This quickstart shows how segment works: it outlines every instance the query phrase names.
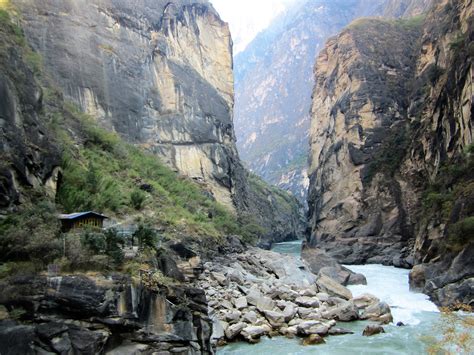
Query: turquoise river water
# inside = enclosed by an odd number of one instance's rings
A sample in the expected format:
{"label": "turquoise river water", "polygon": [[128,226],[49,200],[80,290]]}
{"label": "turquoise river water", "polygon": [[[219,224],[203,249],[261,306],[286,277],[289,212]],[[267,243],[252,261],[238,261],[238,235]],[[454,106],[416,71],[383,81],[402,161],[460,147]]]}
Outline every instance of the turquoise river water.
{"label": "turquoise river water", "polygon": [[[437,308],[424,294],[411,292],[408,285],[408,270],[394,268],[381,265],[364,265],[356,266],[350,265],[350,269],[365,275],[368,282],[367,286],[358,285],[349,287],[355,296],[365,293],[371,293],[390,305],[394,319],[394,323],[384,327],[387,333],[365,338],[361,334],[368,322],[338,323],[338,326],[352,330],[355,334],[326,337],[326,344],[314,346],[301,346],[301,339],[288,339],[284,337],[265,338],[255,345],[251,345],[244,343],[234,343],[219,349],[218,355],[288,355],[311,354],[345,355],[352,354],[425,354],[428,345],[426,338],[435,334],[441,318]],[[274,251],[287,254],[291,254],[300,257],[301,242],[289,242],[275,245]],[[395,324],[400,321],[406,325],[398,328]]]}

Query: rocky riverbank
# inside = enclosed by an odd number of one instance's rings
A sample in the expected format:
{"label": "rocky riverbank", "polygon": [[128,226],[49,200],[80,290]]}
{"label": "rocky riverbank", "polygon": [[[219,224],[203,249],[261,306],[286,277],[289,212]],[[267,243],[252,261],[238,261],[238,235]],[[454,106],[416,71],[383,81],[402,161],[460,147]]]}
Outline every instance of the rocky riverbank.
{"label": "rocky riverbank", "polygon": [[348,289],[332,278],[322,273],[317,275],[311,272],[308,265],[298,258],[256,248],[252,248],[240,254],[231,254],[217,258],[203,265],[203,272],[196,282],[196,286],[204,290],[208,299],[209,315],[213,321],[212,344],[223,345],[229,342],[243,340],[252,343],[258,342],[262,336],[274,336],[301,337],[305,343],[311,344],[324,341],[321,337],[344,334],[350,332],[340,327],[340,323],[363,319],[386,323],[392,322],[392,316],[389,306],[370,294],[354,298]]}

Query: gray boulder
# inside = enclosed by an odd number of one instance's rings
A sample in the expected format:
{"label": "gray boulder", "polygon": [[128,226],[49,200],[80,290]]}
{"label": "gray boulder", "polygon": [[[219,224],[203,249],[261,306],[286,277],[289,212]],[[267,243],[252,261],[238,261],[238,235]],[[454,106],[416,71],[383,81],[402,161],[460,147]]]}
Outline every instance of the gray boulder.
{"label": "gray boulder", "polygon": [[258,341],[261,337],[262,336],[267,333],[268,329],[266,327],[262,326],[247,326],[240,333],[242,337],[243,337],[249,342],[253,343]]}
{"label": "gray boulder", "polygon": [[316,282],[316,284],[320,291],[328,293],[330,295],[342,298],[346,300],[349,300],[353,298],[351,291],[337,282],[337,281],[328,277],[324,275],[321,275]]}
{"label": "gray boulder", "polygon": [[269,323],[274,327],[278,328],[282,326],[285,322],[285,316],[283,313],[274,311],[264,311],[264,314]]}
{"label": "gray boulder", "polygon": [[349,301],[345,302],[331,308],[324,312],[322,312],[322,317],[326,319],[333,319],[345,322],[351,321],[359,319],[359,315],[357,310],[353,303]]}
{"label": "gray boulder", "polygon": [[390,308],[388,304],[384,302],[379,302],[370,305],[365,309],[360,317],[361,319],[366,320],[378,321],[384,324],[392,323],[393,319]]}
{"label": "gray boulder", "polygon": [[297,325],[297,327],[298,335],[305,336],[313,334],[317,334],[322,336],[327,335],[330,327],[327,325],[319,321],[304,321]]}
{"label": "gray boulder", "polygon": [[295,303],[301,306],[306,307],[319,307],[319,302],[317,298],[303,296],[295,299]]}
{"label": "gray boulder", "polygon": [[371,336],[382,333],[385,333],[385,331],[383,327],[379,325],[368,325],[364,330],[362,335],[365,336]]}
{"label": "gray boulder", "polygon": [[233,340],[247,325],[248,324],[242,323],[244,322],[239,322],[239,323],[229,326],[225,331],[225,335],[228,340]]}

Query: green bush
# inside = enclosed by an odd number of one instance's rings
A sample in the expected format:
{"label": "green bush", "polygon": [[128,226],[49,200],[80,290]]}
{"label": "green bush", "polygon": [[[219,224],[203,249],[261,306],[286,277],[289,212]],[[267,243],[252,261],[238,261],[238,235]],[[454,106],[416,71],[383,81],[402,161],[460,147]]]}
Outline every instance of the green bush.
{"label": "green bush", "polygon": [[144,224],[140,224],[137,230],[133,235],[133,239],[136,239],[138,243],[139,249],[142,250],[146,248],[156,249],[157,245],[156,246],[157,240],[157,234],[155,230],[153,229],[148,225]]}
{"label": "green bush", "polygon": [[139,190],[133,190],[130,197],[131,205],[137,210],[141,210],[146,199],[146,195],[143,191]]}
{"label": "green bush", "polygon": [[448,233],[449,233],[448,242],[448,249],[455,251],[460,251],[470,242],[474,242],[474,216],[464,218],[464,219],[450,226]]}
{"label": "green bush", "polygon": [[62,246],[59,238],[60,230],[60,225],[57,218],[54,204],[48,201],[40,201],[33,205],[23,206],[21,210],[15,213],[12,213],[0,222],[0,262],[15,261],[31,261],[37,263],[38,268],[42,268],[56,258],[61,255]]}

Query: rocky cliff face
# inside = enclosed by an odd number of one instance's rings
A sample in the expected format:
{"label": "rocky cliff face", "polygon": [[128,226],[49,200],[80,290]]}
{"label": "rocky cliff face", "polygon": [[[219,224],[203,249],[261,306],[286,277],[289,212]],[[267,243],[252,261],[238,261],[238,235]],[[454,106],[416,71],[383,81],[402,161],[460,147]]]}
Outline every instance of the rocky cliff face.
{"label": "rocky cliff face", "polygon": [[[207,354],[214,353],[210,343],[212,324],[207,314],[207,303],[204,291],[188,287],[175,287],[152,290],[141,285],[135,286],[129,278],[117,274],[110,277],[89,277],[78,275],[42,277],[18,277],[2,283],[3,292],[0,296],[1,307],[0,311],[0,339],[3,354],[71,353],[92,354],[101,354],[105,353],[120,354],[138,353],[149,354],[157,352],[184,354]],[[20,323],[18,320],[29,321]]]}
{"label": "rocky cliff face", "polygon": [[[240,162],[236,149],[232,118],[233,110],[232,42],[227,24],[222,22],[208,1],[140,1],[131,5],[126,1],[44,1],[14,0],[13,4],[18,9],[28,42],[41,56],[45,71],[67,100],[71,100],[104,127],[118,133],[127,141],[154,153],[175,170],[200,182],[216,200],[241,217],[264,226],[263,239],[270,241],[289,238],[301,238],[305,229],[304,221],[297,202],[289,196],[283,197],[290,208],[273,203],[278,197],[269,189],[262,191],[251,180]],[[51,163],[43,174],[46,181],[53,172],[55,164]],[[12,180],[5,189],[15,190]]]}
{"label": "rocky cliff face", "polygon": [[241,53],[235,57],[235,88],[236,93],[235,120],[238,147],[242,158],[253,172],[261,176],[268,182],[291,192],[305,203],[309,184],[307,168],[310,120],[311,94],[314,85],[313,70],[315,58],[328,38],[336,33],[356,18],[368,16],[379,16],[395,18],[411,15],[416,15],[429,8],[432,0],[387,0],[367,1],[363,0],[337,1],[297,1],[282,17],[278,18]]}
{"label": "rocky cliff face", "polygon": [[60,152],[54,144],[54,140],[45,125],[45,120],[42,114],[42,90],[36,82],[32,71],[25,58],[33,53],[28,53],[15,41],[20,41],[21,37],[14,37],[14,26],[2,20],[0,34],[1,41],[0,48],[0,99],[0,209],[7,208],[12,204],[20,201],[22,197],[18,187],[22,186],[33,189],[45,186],[49,187],[48,192],[54,195],[57,170],[61,162]]}
{"label": "rocky cliff face", "polygon": [[291,192],[302,201],[306,201],[308,182],[307,174],[308,138],[310,119],[308,114],[311,103],[311,91],[314,84],[312,74],[314,59],[328,37],[334,34],[356,17],[371,15],[382,1],[318,1],[299,1],[261,34],[241,53],[235,58],[236,66],[236,91],[235,122],[240,154],[251,170],[269,182]]}
{"label": "rocky cliff face", "polygon": [[[470,237],[466,237],[454,248],[441,245],[452,242],[454,228],[471,215],[469,181],[469,155],[464,152],[472,141],[472,1],[446,1],[437,4],[427,16],[395,21],[375,20],[356,21],[335,38],[331,39],[318,57],[315,73],[316,82],[312,106],[310,210],[312,230],[311,244],[321,247],[344,263],[379,262],[407,267],[420,262],[432,262],[429,275],[418,276],[426,291],[440,304],[450,304],[472,298],[472,291],[466,291],[472,282],[473,271],[466,258],[472,254]],[[451,200],[445,202],[445,218],[440,217],[443,201],[437,206],[438,212],[428,211],[430,192],[443,195],[443,188],[455,190]],[[455,174],[448,168],[455,164],[465,170]],[[438,183],[444,176],[450,183]],[[465,270],[461,273],[455,272],[460,266]],[[462,233],[472,233],[464,229]]]}
{"label": "rocky cliff face", "polygon": [[13,1],[21,11],[28,40],[43,56],[45,65],[67,97],[78,103],[83,110],[95,117],[105,126],[119,133],[129,141],[155,152],[181,173],[208,182],[217,200],[233,208],[232,200],[234,172],[234,161],[238,160],[234,144],[232,121],[233,91],[231,41],[228,27],[206,1],[141,1],[132,5],[126,1],[61,1]]}

